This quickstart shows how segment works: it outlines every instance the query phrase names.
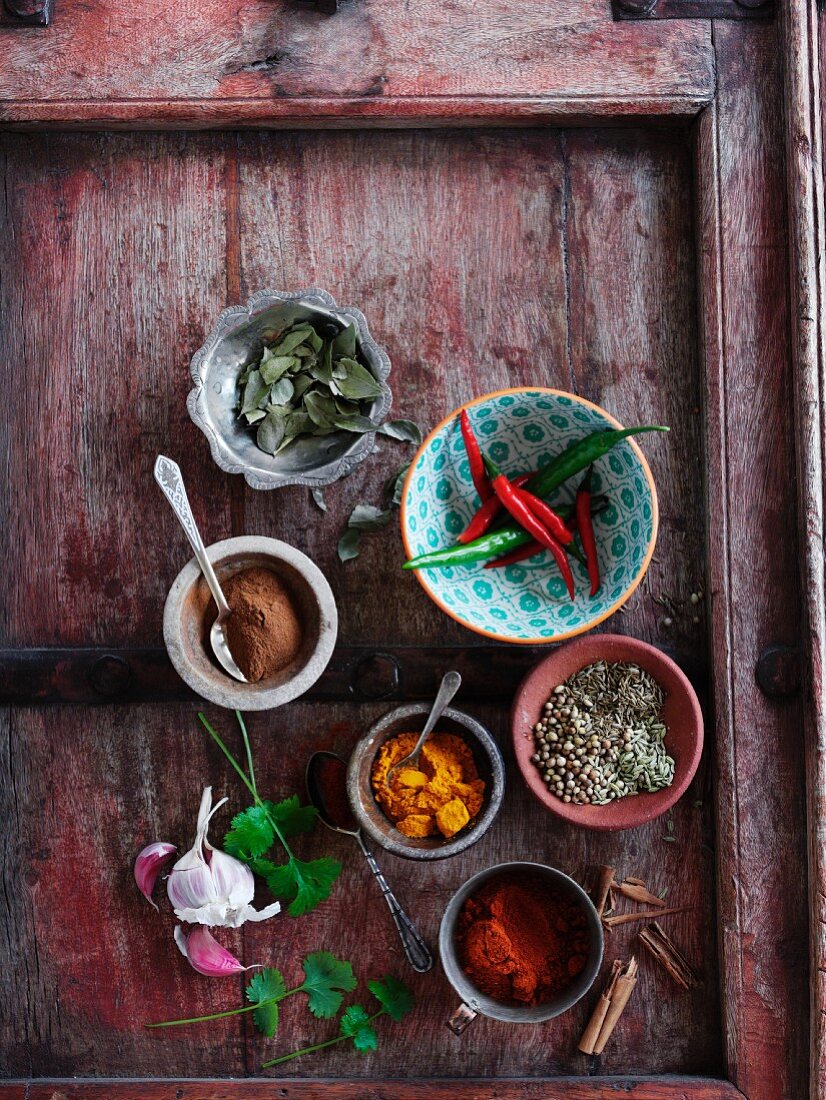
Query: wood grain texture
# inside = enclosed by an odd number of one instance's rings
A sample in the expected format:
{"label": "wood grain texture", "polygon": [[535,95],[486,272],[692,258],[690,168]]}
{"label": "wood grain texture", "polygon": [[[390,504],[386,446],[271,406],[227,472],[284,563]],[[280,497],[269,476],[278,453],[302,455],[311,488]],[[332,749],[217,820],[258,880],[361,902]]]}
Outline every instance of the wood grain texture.
{"label": "wood grain texture", "polygon": [[[150,479],[157,451],[172,449],[181,464],[207,543],[226,531],[230,521],[223,476],[199,451],[200,434],[190,422],[183,399],[188,388],[188,360],[226,300],[222,142],[211,137],[115,138],[1,138],[5,202],[1,205],[0,262],[0,354],[5,369],[28,377],[28,387],[11,387],[0,431],[0,444],[10,463],[0,491],[4,516],[0,544],[5,560],[19,556],[31,565],[8,578],[0,610],[2,636],[11,644],[159,641],[163,599],[174,575],[191,553],[172,513]],[[35,431],[32,410],[40,409]]]}
{"label": "wood grain texture", "polygon": [[[185,849],[191,842],[202,780],[231,802],[216,815],[213,837],[219,841],[231,815],[245,805],[238,780],[205,736],[192,707],[31,708],[16,710],[6,767],[17,779],[3,808],[2,833],[10,854],[0,898],[0,926],[14,922],[18,956],[0,968],[12,1014],[5,1018],[5,1063],[14,1075],[214,1076],[255,1074],[264,1059],[330,1034],[331,1023],[313,1020],[297,998],[284,1007],[277,1041],[258,1036],[248,1017],[164,1032],[146,1032],[143,1022],[239,1006],[243,982],[209,980],[194,973],[171,942],[174,919],[163,896],[159,917],[136,891],[130,871],[135,854],[148,841],[167,838]],[[671,817],[676,843],[666,842],[667,826],[662,820],[627,834],[590,834],[555,822],[531,797],[519,778],[508,746],[507,712],[467,701],[466,708],[488,725],[505,749],[508,769],[507,803],[492,830],[467,852],[439,864],[416,864],[378,852],[387,879],[433,946],[443,910],[453,891],[474,872],[503,860],[523,858],[552,863],[586,882],[594,865],[611,862],[623,874],[641,874],[653,889],[692,906],[692,911],[669,918],[669,931],[703,973],[703,985],[691,993],[675,995],[657,965],[642,965],[638,991],[602,1059],[585,1059],[575,1047],[593,1000],[590,996],[569,1013],[546,1024],[515,1028],[480,1017],[460,1040],[444,1026],[458,1000],[439,968],[416,976],[405,963],[396,931],[367,867],[352,840],[319,830],[296,845],[305,858],[331,853],[345,867],[333,898],[310,915],[295,920],[285,915],[219,937],[246,962],[278,965],[292,983],[304,954],[324,946],[353,961],[364,999],[366,979],[389,971],[411,983],[418,1005],[407,1024],[383,1028],[378,1052],[361,1058],[339,1047],[290,1065],[294,1077],[418,1078],[425,1048],[429,1075],[472,1078],[602,1073],[719,1073],[720,1057],[712,910],[707,885],[713,873],[709,776],[705,768]],[[348,755],[358,736],[387,707],[301,704],[249,719],[260,788],[277,796],[301,790],[308,752],[323,747]],[[607,959],[631,951],[634,929],[619,929],[608,937]],[[232,715],[212,708],[209,715],[234,746],[239,744]]]}
{"label": "wood grain texture", "polygon": [[202,126],[285,123],[311,125],[363,117],[413,121],[474,117],[491,110],[506,119],[535,114],[694,114],[714,93],[713,53],[708,22],[614,25],[607,5],[598,0],[576,0],[563,6],[552,0],[514,7],[506,0],[458,0],[448,5],[432,0],[411,7],[402,0],[371,0],[345,5],[330,18],[284,0],[245,0],[233,7],[211,0],[181,11],[159,1],[92,8],[82,0],[64,0],[49,33],[0,27],[0,46],[5,61],[0,78],[0,122],[57,123]]}
{"label": "wood grain texture", "polygon": [[824,551],[824,404],[826,400],[826,351],[824,347],[824,297],[826,290],[826,208],[824,197],[823,125],[821,100],[826,80],[821,65],[822,36],[826,37],[826,21],[815,7],[792,0],[782,7],[784,57],[791,284],[792,288],[792,351],[795,370],[795,426],[798,486],[798,524],[801,552],[801,578],[804,597],[803,637],[806,660],[806,759],[809,897],[810,1046],[809,1067],[811,1100],[822,1100],[826,1094],[826,830],[826,715],[823,680],[826,651],[826,597]]}
{"label": "wood grain texture", "polygon": [[[789,357],[786,234],[783,186],[782,121],[775,107],[779,83],[776,28],[751,26],[748,36],[722,24],[715,33],[722,71],[718,101],[702,118],[698,135],[698,218],[706,372],[708,566],[710,576],[713,684],[716,714],[719,929],[728,1074],[751,1100],[802,1097],[807,1089],[805,1021],[807,1017],[806,933],[804,880],[805,836],[799,817],[788,810],[804,799],[800,698],[769,701],[754,684],[754,664],[770,643],[794,644],[799,636],[799,593],[794,502],[788,488],[793,479],[793,448],[789,425],[792,378]],[[782,862],[766,858],[766,844],[785,854]]]}
{"label": "wood grain texture", "polygon": [[[498,1081],[493,1086],[486,1080],[447,1081],[434,1079],[398,1081],[349,1082],[333,1079],[300,1082],[270,1079],[266,1081],[236,1081],[229,1084],[215,1081],[125,1082],[117,1079],[102,1082],[62,1080],[21,1085],[0,1083],[0,1100],[237,1100],[355,1100],[382,1100],[399,1095],[398,1088],[403,1087],[405,1100],[481,1100],[482,1096],[502,1100],[549,1100],[548,1084],[522,1081]],[[556,1078],[553,1083],[553,1100],[614,1100],[619,1093],[634,1100],[741,1100],[742,1094],[728,1082],[699,1078],[680,1077],[658,1081],[620,1077],[603,1078]]]}
{"label": "wood grain texture", "polygon": [[[698,453],[700,385],[695,332],[689,153],[682,134],[600,131],[587,135],[538,131],[242,135],[239,140],[242,297],[267,284],[283,287],[319,285],[364,310],[375,337],[387,347],[392,364],[393,412],[430,428],[454,407],[483,392],[525,383],[575,389],[628,423],[651,419],[675,424],[673,435],[643,445],[656,468],[663,526],[651,586],[608,626],[704,655],[704,627],[686,607],[702,576],[686,576],[702,555],[701,481],[686,489],[684,471]],[[246,528],[299,541],[330,577],[339,603],[342,637],[380,645],[390,639],[476,645],[481,641],[441,614],[411,575],[396,577],[404,553],[395,536],[364,539],[362,557],[342,567],[336,560],[335,538],[355,502],[380,500],[381,484],[411,450],[383,441],[380,456],[362,465],[340,486],[325,493],[330,513],[322,516],[302,489],[246,495]],[[671,628],[660,627],[666,615],[653,598],[669,589],[682,606]],[[331,191],[325,167],[337,164],[335,189]]]}

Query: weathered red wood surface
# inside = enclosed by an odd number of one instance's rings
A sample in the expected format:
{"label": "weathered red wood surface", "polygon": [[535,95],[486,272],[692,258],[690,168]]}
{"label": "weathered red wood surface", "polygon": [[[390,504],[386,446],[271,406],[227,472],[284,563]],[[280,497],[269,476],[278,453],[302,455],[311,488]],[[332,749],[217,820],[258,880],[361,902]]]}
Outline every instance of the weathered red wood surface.
{"label": "weathered red wood surface", "polygon": [[[672,437],[646,445],[657,476],[663,520],[656,563],[626,614],[610,623],[691,659],[713,690],[714,738],[694,787],[673,813],[674,845],[662,822],[617,837],[577,833],[542,815],[512,774],[507,809],[493,831],[468,853],[436,868],[382,861],[432,941],[446,897],[469,873],[497,859],[533,855],[585,877],[591,864],[610,861],[693,906],[672,921],[675,936],[705,974],[700,990],[679,995],[649,966],[607,1054],[592,1067],[573,1050],[588,1004],[542,1028],[511,1029],[481,1019],[458,1041],[441,1024],[455,998],[438,972],[419,980],[414,1044],[389,1027],[377,1054],[360,1060],[338,1051],[290,1067],[298,1076],[360,1076],[325,1095],[462,1095],[457,1084],[385,1082],[426,1073],[470,1078],[602,1073],[727,1073],[750,1100],[800,1100],[807,1088],[805,826],[793,810],[805,797],[800,699],[766,700],[754,682],[754,664],[766,645],[799,641],[797,559],[794,531],[792,407],[777,29],[771,25],[715,29],[720,96],[698,124],[694,217],[690,137],[683,131],[504,131],[119,137],[4,136],[0,252],[1,357],[9,378],[0,443],[9,460],[0,551],[9,568],[0,610],[0,645],[157,645],[164,591],[187,554],[172,516],[149,482],[154,453],[175,444],[206,539],[244,531],[279,534],[308,550],[334,583],[347,644],[478,644],[431,606],[412,577],[399,578],[401,548],[391,533],[368,540],[362,558],[343,567],[334,558],[335,537],[353,502],[376,499],[383,479],[406,453],[393,444],[329,494],[325,517],[300,490],[258,495],[216,471],[185,412],[186,361],[220,307],[264,285],[321,285],[363,308],[394,362],[395,412],[428,423],[470,395],[498,385],[540,381],[575,388],[624,419],[657,418],[673,423]],[[192,704],[157,707],[8,708],[0,712],[0,924],[0,1036],[4,1072],[14,1076],[252,1076],[272,1048],[246,1022],[152,1036],[139,1026],[145,1019],[239,1004],[242,986],[195,977],[171,945],[169,926],[134,895],[130,860],[143,841],[160,836],[187,843],[202,778],[239,798],[236,784],[198,731]],[[324,944],[352,957],[361,975],[403,965],[392,928],[356,854],[341,838],[316,836],[305,850],[337,852],[347,864],[336,898],[309,918],[246,929],[232,941],[243,958],[295,967],[301,953]],[[671,41],[682,65],[708,74],[709,27],[658,24],[643,82],[625,88],[626,65],[644,67],[639,46],[614,57],[616,37],[594,36],[590,63],[611,72],[613,107],[599,84],[593,111],[689,111],[711,95],[711,84],[658,87],[662,45]],[[264,783],[283,793],[298,786],[308,750],[322,742],[344,751],[382,706],[299,704],[251,722]],[[423,72],[428,88],[358,97],[375,117],[513,117],[528,109],[521,74],[506,51],[463,72],[480,85],[497,70],[489,96]],[[557,1084],[497,1082],[495,1094],[659,1097],[737,1095],[725,1082],[565,1080]],[[529,104],[544,118],[584,111],[574,43],[559,78]],[[299,48],[283,117],[326,106],[329,91]],[[100,1082],[101,1095],[222,1096],[237,1085]],[[710,622],[683,606],[669,627],[655,596],[683,600],[705,583]],[[60,1081],[7,1087],[30,1098],[88,1095],[93,1085]],[[325,1032],[287,1007],[277,1049]],[[314,1096],[326,1082],[249,1083],[250,1095]],[[364,56],[354,48],[349,89],[330,108],[341,119],[352,113]],[[465,701],[505,741],[506,706]],[[190,101],[172,111],[166,96],[156,114],[192,122]],[[194,104],[206,123],[238,103]],[[504,86],[514,90],[512,106],[490,106]],[[110,113],[134,121],[133,105],[115,102]],[[198,48],[209,63],[215,41],[206,30]],[[272,105],[253,89],[251,117]],[[201,80],[193,52],[179,70]],[[719,906],[720,1009],[714,927]],[[608,952],[627,949],[626,933],[615,933]]]}
{"label": "weathered red wood surface", "polygon": [[[798,644],[800,637],[794,497],[788,490],[794,479],[790,399],[792,380],[788,327],[787,258],[782,119],[765,90],[780,80],[777,26],[754,27],[745,39],[727,24],[715,30],[720,62],[720,86],[716,103],[700,121],[698,152],[707,169],[701,176],[699,221],[708,389],[706,405],[711,456],[708,473],[709,561],[712,598],[712,635],[716,638],[713,679],[717,724],[718,905],[729,1074],[749,1097],[795,1096],[805,1086],[789,1084],[788,1067],[804,1065],[807,1055],[806,913],[801,884],[805,863],[805,828],[801,817],[787,810],[804,802],[800,699],[769,700],[754,686],[754,658],[772,643]],[[760,729],[766,734],[754,738],[743,731]],[[779,1002],[770,990],[784,990]]]}
{"label": "weathered red wood surface", "polygon": [[59,0],[53,25],[47,30],[0,27],[0,120],[7,122],[141,127],[340,123],[359,118],[422,121],[486,116],[506,98],[511,116],[692,114],[714,94],[713,50],[708,22],[614,24],[604,0],[578,0],[514,5],[505,0],[457,0],[449,5],[433,0],[410,7],[404,0],[371,0],[343,5],[335,16],[326,16],[284,0],[246,0],[230,6],[214,0],[182,8],[157,0],[137,5],[90,5],[83,0]]}
{"label": "weathered red wood surface", "polygon": [[[685,133],[452,133],[254,135],[240,138],[6,138],[11,173],[27,185],[10,191],[6,254],[22,276],[11,281],[10,360],[41,361],[54,343],[83,348],[84,363],[65,414],[51,421],[50,453],[79,456],[57,466],[49,492],[24,494],[19,473],[10,480],[8,554],[46,555],[36,571],[19,570],[7,609],[8,642],[157,641],[164,591],[188,553],[162,498],[147,482],[154,452],[174,441],[209,539],[228,529],[280,534],[303,545],[330,575],[340,604],[343,638],[364,643],[473,642],[429,604],[412,576],[400,576],[401,549],[393,533],[367,541],[362,558],[343,566],[335,560],[336,533],[354,501],[371,498],[406,451],[392,446],[327,495],[331,515],[323,516],[302,489],[261,495],[216,472],[183,410],[187,355],[225,296],[234,301],[266,282],[289,286],[319,283],[363,307],[394,359],[395,408],[425,422],[482,389],[535,380],[577,388],[625,417],[673,421],[673,438],[649,450],[657,468],[664,522],[650,583],[616,625],[705,661],[705,627],[685,608],[668,629],[654,595],[683,599],[702,584],[702,485],[682,475],[702,449],[689,148]],[[182,1075],[254,1072],[267,1047],[246,1024],[152,1036],[139,1026],[147,1018],[236,1003],[241,988],[194,977],[170,945],[168,924],[155,920],[130,885],[130,857],[149,836],[188,835],[200,775],[233,792],[236,786],[208,748],[190,706],[105,711],[36,709],[11,712],[8,767],[18,782],[5,819],[14,823],[8,874],[33,881],[8,897],[16,938],[14,983],[28,985],[37,946],[39,995],[2,1016],[10,1031],[10,1069],[16,1073],[165,1073]],[[584,879],[590,864],[611,861],[694,906],[673,929],[705,974],[704,986],[690,995],[669,997],[665,977],[648,967],[625,1027],[628,1039],[601,1059],[606,1072],[717,1072],[721,1065],[714,938],[711,803],[706,769],[672,818],[678,844],[666,843],[663,822],[622,837],[596,837],[560,827],[530,803],[514,775],[506,814],[494,832],[469,854],[437,867],[413,867],[388,859],[387,874],[405,887],[432,942],[445,900],[467,875],[492,861],[518,855],[554,860]],[[574,1044],[587,1006],[547,1027],[504,1033],[501,1025],[480,1020],[460,1042],[442,1024],[455,999],[442,977],[431,975],[414,983],[424,1002],[415,1023],[432,1074],[538,1075],[588,1069]],[[334,943],[367,974],[388,959],[401,966],[395,934],[354,849],[325,835],[312,840],[312,850],[334,849],[348,864],[338,899],[309,918],[249,930],[237,938],[246,958],[286,962],[317,945]],[[345,751],[378,708],[298,706],[252,722],[264,776],[275,791],[296,788],[310,747],[324,740]],[[331,1051],[323,1072],[374,1076],[419,1073],[418,1053],[389,1037],[379,1054],[359,1062]],[[22,402],[8,429],[16,470],[34,463]],[[37,255],[38,300],[61,298],[46,331],[25,297]],[[308,1037],[301,1014],[285,1012],[281,1044]],[[119,239],[127,262],[99,271],[107,239]],[[506,737],[506,708],[484,708],[466,703]],[[98,285],[106,285],[102,305],[78,314],[64,302],[85,300]],[[338,165],[338,201],[331,203],[322,180],[328,164]],[[132,280],[150,268],[156,286],[148,300]],[[52,835],[65,838],[72,868],[60,867]],[[152,303],[179,293],[167,316]],[[65,804],[47,793],[66,786],[73,792]],[[319,1064],[295,1063],[296,1073],[315,1075]],[[200,281],[209,301],[199,306],[191,297]],[[112,300],[134,302],[129,311],[108,310]],[[115,969],[94,967],[100,957],[118,959]],[[102,931],[94,899],[110,914]],[[650,997],[665,1002],[651,1022]],[[633,368],[644,353],[648,374]],[[135,376],[139,394],[121,381]]]}
{"label": "weathered red wood surface", "polygon": [[824,410],[826,406],[826,336],[824,325],[826,290],[826,204],[824,200],[823,117],[821,98],[826,80],[821,59],[826,22],[815,7],[791,0],[783,9],[791,279],[792,283],[792,348],[794,365],[799,524],[805,604],[803,626],[805,645],[807,811],[810,939],[810,1079],[826,1089],[826,913],[826,837],[822,825],[826,812],[826,701],[824,697],[824,659],[826,655],[826,567],[824,561]]}

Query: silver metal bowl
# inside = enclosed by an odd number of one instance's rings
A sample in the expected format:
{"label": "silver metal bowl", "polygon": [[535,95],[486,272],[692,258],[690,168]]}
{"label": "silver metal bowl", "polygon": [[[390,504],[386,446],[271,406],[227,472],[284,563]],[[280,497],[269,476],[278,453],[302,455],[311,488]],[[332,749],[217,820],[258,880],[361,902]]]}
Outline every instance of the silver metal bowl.
{"label": "silver metal bowl", "polygon": [[374,432],[357,434],[341,431],[328,436],[300,438],[275,457],[258,449],[254,435],[237,416],[237,379],[244,368],[260,356],[267,334],[299,320],[312,320],[323,330],[328,325],[331,335],[354,322],[360,358],[386,391],[368,407],[368,415],[379,424],[388,413],[392,399],[387,380],[390,370],[389,356],[371,337],[363,313],[352,307],[339,307],[328,292],[314,288],[290,293],[271,290],[258,291],[245,306],[234,306],[223,311],[204,345],[193,356],[190,369],[194,384],[186,402],[191,419],[206,435],[214,461],[225,472],[243,474],[250,487],[269,490],[294,483],[317,487],[332,483],[352,471],[357,464],[376,449]]}
{"label": "silver metal bowl", "polygon": [[395,855],[416,860],[439,860],[456,854],[474,845],[490,827],[500,810],[504,796],[505,774],[502,755],[490,732],[471,716],[451,708],[446,709],[437,726],[437,732],[453,733],[461,737],[472,751],[479,775],[485,782],[484,802],[477,818],[452,839],[405,837],[386,816],[375,799],[371,783],[371,772],[376,755],[386,741],[402,732],[420,731],[432,704],[427,703],[413,703],[396,708],[377,721],[357,744],[349,762],[347,778],[348,797],[357,820],[364,832],[378,844]]}
{"label": "silver metal bowl", "polygon": [[[516,1023],[535,1023],[548,1020],[570,1009],[591,987],[600,969],[604,951],[604,936],[601,922],[591,899],[575,881],[561,871],[546,865],[530,862],[506,862],[477,873],[456,892],[446,908],[440,927],[439,938],[439,952],[443,970],[463,1003],[447,1024],[459,1035],[478,1013],[503,1022]],[[463,903],[487,882],[504,874],[517,872],[539,874],[582,907],[586,915],[590,939],[589,955],[585,968],[556,998],[544,1004],[522,1007],[500,1003],[477,989],[468,978],[458,961],[455,942],[456,925]]]}

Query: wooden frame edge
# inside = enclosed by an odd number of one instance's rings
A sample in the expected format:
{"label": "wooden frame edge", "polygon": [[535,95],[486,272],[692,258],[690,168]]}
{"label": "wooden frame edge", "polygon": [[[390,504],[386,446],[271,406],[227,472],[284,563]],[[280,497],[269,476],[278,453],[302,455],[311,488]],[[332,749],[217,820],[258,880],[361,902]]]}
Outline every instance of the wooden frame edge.
{"label": "wooden frame edge", "polygon": [[33,129],[56,128],[86,129],[241,128],[345,128],[368,123],[393,128],[465,125],[567,125],[597,121],[604,123],[629,118],[637,122],[695,117],[712,99],[716,91],[712,86],[706,95],[639,96],[635,98],[605,95],[567,97],[551,96],[436,96],[416,97],[366,96],[358,97],[256,98],[228,100],[126,100],[91,103],[80,101],[53,102],[44,100],[16,101],[0,100],[0,127],[7,129]]}
{"label": "wooden frame edge", "polygon": [[787,177],[792,302],[791,314],[798,508],[803,600],[803,655],[806,697],[805,732],[807,799],[810,995],[810,1100],[826,1099],[826,710],[824,706],[824,660],[826,656],[826,593],[824,587],[824,473],[826,441],[824,419],[824,389],[826,385],[826,352],[824,348],[824,309],[826,293],[826,229],[824,225],[824,193],[820,70],[817,5],[806,0],[787,0],[781,6],[787,148]]}
{"label": "wooden frame edge", "polygon": [[635,1100],[745,1100],[742,1093],[729,1082],[712,1078],[690,1077],[659,1078],[613,1077],[539,1078],[375,1080],[367,1079],[321,1079],[271,1078],[211,1080],[203,1079],[52,1079],[20,1080],[0,1083],[0,1100],[171,1100],[384,1100],[392,1095],[409,1100],[578,1100],[615,1100],[620,1093],[632,1095]]}

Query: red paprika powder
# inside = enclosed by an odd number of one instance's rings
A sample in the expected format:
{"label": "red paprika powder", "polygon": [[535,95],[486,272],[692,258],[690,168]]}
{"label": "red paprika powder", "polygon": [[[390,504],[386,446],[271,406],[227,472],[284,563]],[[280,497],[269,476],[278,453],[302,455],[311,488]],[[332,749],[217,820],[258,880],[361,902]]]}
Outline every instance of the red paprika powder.
{"label": "red paprika powder", "polygon": [[458,917],[456,939],[459,962],[468,977],[480,991],[502,1003],[530,1006],[546,1003],[569,986],[585,967],[590,947],[590,938],[584,909],[541,875],[521,872],[504,874],[488,882],[465,902]]}

